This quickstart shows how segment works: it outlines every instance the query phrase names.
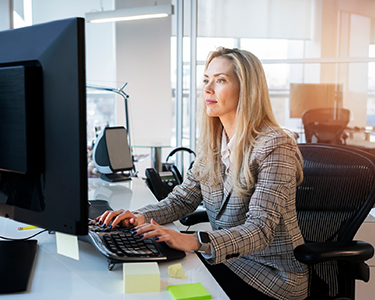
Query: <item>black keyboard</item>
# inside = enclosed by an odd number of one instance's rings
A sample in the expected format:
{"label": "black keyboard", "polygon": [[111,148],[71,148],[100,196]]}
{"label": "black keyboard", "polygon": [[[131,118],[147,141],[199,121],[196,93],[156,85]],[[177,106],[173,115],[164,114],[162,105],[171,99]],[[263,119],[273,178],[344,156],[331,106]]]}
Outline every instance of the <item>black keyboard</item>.
{"label": "black keyboard", "polygon": [[163,242],[156,242],[154,238],[146,239],[141,241],[132,235],[129,229],[117,227],[111,229],[107,228],[103,228],[94,221],[89,218],[89,230],[88,235],[90,241],[100,253],[106,257],[109,263],[109,270],[112,270],[115,264],[129,262],[164,261],[176,260],[185,257],[185,252],[173,249]]}

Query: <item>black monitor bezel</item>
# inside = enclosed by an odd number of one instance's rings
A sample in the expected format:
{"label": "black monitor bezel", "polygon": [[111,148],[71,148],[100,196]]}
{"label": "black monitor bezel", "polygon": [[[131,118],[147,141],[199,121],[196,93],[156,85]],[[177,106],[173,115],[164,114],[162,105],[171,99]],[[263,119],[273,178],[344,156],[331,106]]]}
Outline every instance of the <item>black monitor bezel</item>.
{"label": "black monitor bezel", "polygon": [[0,32],[0,67],[7,67],[17,65],[24,65],[30,62],[38,62],[41,66],[43,74],[43,130],[44,143],[45,209],[41,212],[34,211],[7,204],[0,203],[0,216],[10,218],[25,223],[34,225],[54,231],[77,235],[87,235],[88,202],[87,173],[86,105],[85,46],[84,18],[71,18],[12,30]]}

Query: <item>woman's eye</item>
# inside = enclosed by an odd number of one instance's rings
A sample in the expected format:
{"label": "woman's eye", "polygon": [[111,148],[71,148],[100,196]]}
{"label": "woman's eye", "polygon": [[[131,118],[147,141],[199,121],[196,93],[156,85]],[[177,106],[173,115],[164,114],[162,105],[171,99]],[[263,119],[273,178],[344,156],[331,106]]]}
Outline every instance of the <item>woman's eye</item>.
{"label": "woman's eye", "polygon": [[220,78],[216,81],[219,83],[222,83],[226,81],[224,80],[226,79]]}

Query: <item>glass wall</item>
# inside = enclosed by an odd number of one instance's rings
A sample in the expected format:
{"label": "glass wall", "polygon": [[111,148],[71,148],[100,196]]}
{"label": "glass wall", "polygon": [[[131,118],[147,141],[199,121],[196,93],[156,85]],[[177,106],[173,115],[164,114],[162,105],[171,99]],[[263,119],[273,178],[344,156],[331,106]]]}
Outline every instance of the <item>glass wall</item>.
{"label": "glass wall", "polygon": [[[357,141],[373,140],[373,128],[375,124],[375,0],[262,0],[171,0],[172,4],[182,2],[184,7],[183,72],[183,93],[182,106],[183,116],[181,120],[183,131],[181,144],[188,147],[191,143],[191,136],[196,136],[194,120],[195,107],[191,107],[190,90],[190,32],[191,28],[190,17],[196,11],[190,11],[190,5],[193,1],[197,4],[196,43],[196,91],[198,100],[201,92],[201,85],[204,62],[209,52],[220,46],[241,48],[251,51],[262,61],[267,77],[271,99],[275,115],[280,125],[300,134],[299,142],[304,142],[304,130],[301,117],[302,112],[318,105],[341,107],[349,109],[351,113],[349,125],[351,138]],[[115,24],[95,26],[87,24],[86,32],[87,40],[87,77],[89,84],[114,87],[120,87],[124,82],[116,78],[115,35]],[[14,0],[17,13],[14,17],[15,27],[24,26],[72,16],[84,16],[85,12],[96,10],[114,10],[114,0],[106,0],[95,2],[88,0],[78,2],[71,0],[63,4],[56,0]],[[117,108],[118,101],[113,94],[104,94],[88,89],[88,129],[89,141],[95,134],[95,128],[108,124],[117,124],[115,113],[122,110]],[[177,145],[176,136],[175,98],[176,80],[176,14],[172,23],[171,42],[171,95],[170,106],[164,108],[173,117],[171,146]],[[311,97],[308,87],[325,88],[334,89],[336,94],[333,98],[326,95],[315,99],[307,96],[293,93],[299,87],[306,90]],[[127,41],[123,36],[120,40]],[[144,130],[148,131],[146,123]]]}
{"label": "glass wall", "polygon": [[[305,142],[302,115],[304,111],[320,107],[346,108],[350,110],[350,119],[348,124],[350,136],[346,142],[359,144],[374,140],[373,134],[375,122],[375,2],[370,0],[357,1],[345,0],[285,0],[281,1],[231,0],[197,0],[198,8],[197,37],[197,100],[201,91],[201,81],[204,64],[207,54],[218,46],[235,47],[251,51],[262,61],[268,82],[271,99],[276,118],[280,125],[299,134],[299,142]],[[183,125],[185,144],[188,144],[190,124],[188,114],[193,113],[188,109],[189,55],[190,49],[186,46],[186,56],[184,56],[185,110]],[[189,34],[185,33],[187,46]],[[188,33],[189,23],[185,27]]]}

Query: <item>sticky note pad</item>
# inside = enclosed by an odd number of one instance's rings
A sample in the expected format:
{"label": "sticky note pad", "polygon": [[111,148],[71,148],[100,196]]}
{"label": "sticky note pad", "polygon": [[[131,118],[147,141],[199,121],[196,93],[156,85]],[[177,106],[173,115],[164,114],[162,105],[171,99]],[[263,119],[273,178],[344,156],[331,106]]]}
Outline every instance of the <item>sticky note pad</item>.
{"label": "sticky note pad", "polygon": [[183,279],[187,278],[187,277],[184,270],[183,269],[181,263],[177,263],[179,264],[175,264],[168,267],[168,271],[169,277],[174,278],[179,278]]}
{"label": "sticky note pad", "polygon": [[209,294],[207,290],[203,287],[201,283],[194,283],[190,284],[174,285],[168,286],[168,290],[175,300],[196,300],[211,299],[211,294]]}
{"label": "sticky note pad", "polygon": [[77,236],[69,235],[64,233],[56,232],[56,237],[57,253],[74,259],[79,260],[79,252],[78,241]]}
{"label": "sticky note pad", "polygon": [[135,293],[156,292],[160,292],[160,273],[158,265],[156,262],[144,262],[142,263],[124,263],[123,266],[124,290],[125,293]]}

